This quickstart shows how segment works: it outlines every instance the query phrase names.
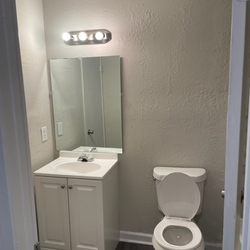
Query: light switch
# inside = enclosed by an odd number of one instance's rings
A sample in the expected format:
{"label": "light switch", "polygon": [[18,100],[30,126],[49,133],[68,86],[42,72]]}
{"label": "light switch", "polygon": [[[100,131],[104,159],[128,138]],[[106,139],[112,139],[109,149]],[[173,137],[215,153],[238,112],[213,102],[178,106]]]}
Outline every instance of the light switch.
{"label": "light switch", "polygon": [[48,140],[47,131],[47,127],[45,126],[40,128],[42,129],[41,130],[42,142],[44,142]]}
{"label": "light switch", "polygon": [[57,128],[58,136],[63,135],[63,127],[62,122],[58,122],[57,124]]}

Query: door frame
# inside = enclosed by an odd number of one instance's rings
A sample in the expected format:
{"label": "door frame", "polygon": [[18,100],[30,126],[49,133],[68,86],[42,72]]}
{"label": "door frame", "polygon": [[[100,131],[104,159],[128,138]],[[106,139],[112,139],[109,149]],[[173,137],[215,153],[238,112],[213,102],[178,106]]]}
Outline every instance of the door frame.
{"label": "door frame", "polygon": [[[248,122],[248,127],[247,144],[246,163],[245,179],[244,198],[244,202],[243,219],[244,217],[242,228],[242,250],[246,250],[245,249],[249,250],[250,248],[250,239],[249,235],[250,229],[250,184],[250,122]],[[250,98],[249,100],[248,113],[248,117],[250,117]]]}
{"label": "door frame", "polygon": [[[234,250],[240,247],[240,225],[237,205],[240,199],[239,184],[239,173],[238,175],[240,158],[241,134],[242,126],[241,122],[242,116],[242,106],[244,71],[245,47],[246,10],[248,0],[233,0],[232,5],[232,23],[230,62],[229,84],[228,105],[227,130],[226,147],[225,185],[224,219],[223,232],[223,250]],[[244,178],[248,178],[247,174]]]}
{"label": "door frame", "polygon": [[20,50],[18,36],[16,9],[15,0],[0,0],[0,12],[1,16],[0,29],[0,66],[1,70],[0,79],[0,201],[0,222],[0,249],[3,250],[27,250],[34,249],[34,244],[38,241],[37,233],[34,194],[28,136],[27,117],[26,112]]}

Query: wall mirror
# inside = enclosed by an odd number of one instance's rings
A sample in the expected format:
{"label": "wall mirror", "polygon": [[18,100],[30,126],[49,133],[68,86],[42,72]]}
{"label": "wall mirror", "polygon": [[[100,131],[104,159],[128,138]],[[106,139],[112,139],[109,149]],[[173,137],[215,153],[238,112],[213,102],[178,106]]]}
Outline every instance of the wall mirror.
{"label": "wall mirror", "polygon": [[54,116],[55,134],[56,150],[71,150],[88,151],[89,148],[96,147],[98,152],[111,152],[122,153],[122,127],[121,104],[121,76],[120,72],[121,68],[120,60],[120,56],[109,56],[105,57],[71,58],[61,59],[50,59],[50,70],[52,90],[53,112]]}

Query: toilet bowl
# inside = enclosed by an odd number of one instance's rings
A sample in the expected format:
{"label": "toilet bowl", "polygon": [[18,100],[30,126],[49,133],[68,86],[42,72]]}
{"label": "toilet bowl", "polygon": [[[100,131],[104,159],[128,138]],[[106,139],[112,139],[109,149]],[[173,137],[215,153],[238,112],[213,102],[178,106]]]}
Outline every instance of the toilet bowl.
{"label": "toilet bowl", "polygon": [[169,219],[165,217],[156,227],[154,230],[153,238],[152,240],[155,250],[170,250],[174,249],[179,250],[205,250],[204,241],[201,232],[197,225],[191,221],[182,221],[174,219]]}
{"label": "toilet bowl", "polygon": [[[184,173],[181,168],[180,172],[170,172],[163,178],[157,186],[157,197],[160,210],[166,215],[161,222],[155,227],[152,242],[155,250],[204,250],[205,248],[204,241],[200,230],[192,219],[198,212],[201,202],[201,195],[200,190],[193,178]],[[202,182],[206,178],[204,170],[202,173]]]}

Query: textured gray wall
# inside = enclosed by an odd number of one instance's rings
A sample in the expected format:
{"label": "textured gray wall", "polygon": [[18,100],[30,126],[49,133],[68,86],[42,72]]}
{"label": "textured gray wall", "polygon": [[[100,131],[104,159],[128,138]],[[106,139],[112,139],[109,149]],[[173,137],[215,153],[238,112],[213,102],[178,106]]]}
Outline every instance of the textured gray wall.
{"label": "textured gray wall", "polygon": [[[157,0],[119,1],[111,0],[105,1],[69,0],[44,0],[44,10],[47,54],[49,58],[77,57],[115,55],[120,55],[123,59],[122,75],[123,101],[123,120],[124,154],[119,157],[120,191],[120,225],[122,230],[151,233],[158,222],[160,215],[157,206],[154,182],[152,178],[153,167],[160,165],[164,166],[203,167],[208,170],[208,179],[206,183],[203,213],[197,218],[198,224],[207,242],[222,242],[223,202],[219,194],[224,185],[225,141],[227,102],[228,69],[230,34],[231,0]],[[112,32],[113,38],[111,42],[105,45],[87,46],[66,46],[61,39],[61,34],[65,31],[105,28]],[[35,96],[39,97],[39,87],[34,88],[34,93],[27,87],[27,96],[31,93],[31,100]],[[33,161],[43,162],[41,153],[32,151]],[[37,123],[40,118],[28,111],[30,123]],[[39,29],[34,29],[32,34],[40,36]],[[36,60],[35,56],[25,63],[31,63]],[[33,138],[33,129],[30,129],[30,137]],[[34,110],[41,110],[38,103]],[[26,11],[31,10],[28,5]]]}
{"label": "textured gray wall", "polygon": [[[25,93],[27,113],[29,134],[29,140],[30,146],[32,167],[33,172],[54,159],[54,143],[53,141],[51,113],[48,78],[46,50],[44,29],[43,10],[42,0],[16,0],[18,24],[18,29],[20,46]],[[47,126],[48,136],[48,140],[42,144],[40,127]]]}

